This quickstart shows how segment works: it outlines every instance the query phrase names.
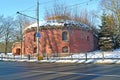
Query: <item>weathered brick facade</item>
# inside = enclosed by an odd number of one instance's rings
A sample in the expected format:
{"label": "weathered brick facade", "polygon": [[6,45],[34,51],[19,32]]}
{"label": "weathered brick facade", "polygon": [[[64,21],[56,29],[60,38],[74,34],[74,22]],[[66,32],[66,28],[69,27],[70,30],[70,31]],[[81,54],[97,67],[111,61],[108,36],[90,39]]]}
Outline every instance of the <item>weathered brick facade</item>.
{"label": "weathered brick facade", "polygon": [[[97,44],[97,39],[90,30],[85,29],[81,28],[76,28],[76,26],[74,26],[70,28],[68,28],[64,26],[65,27],[60,27],[56,28],[54,27],[52,28],[50,27],[41,29],[40,32],[41,36],[39,40],[39,45],[40,47],[39,52],[44,56],[62,56],[76,53],[85,52],[93,51],[93,50],[97,49],[98,45]],[[31,29],[27,29],[24,33],[24,45],[23,43],[24,49],[23,49],[24,54],[38,55],[36,53],[37,48],[36,41],[36,36],[35,38],[36,32],[36,28],[29,28]]]}
{"label": "weathered brick facade", "polygon": [[[24,42],[20,43],[22,42],[17,42],[13,44],[12,49],[12,53],[15,55],[21,55],[19,54],[24,53],[24,49],[25,49],[23,45],[24,45]],[[21,53],[21,49],[22,47],[22,52]],[[21,45],[22,43],[22,46]]]}

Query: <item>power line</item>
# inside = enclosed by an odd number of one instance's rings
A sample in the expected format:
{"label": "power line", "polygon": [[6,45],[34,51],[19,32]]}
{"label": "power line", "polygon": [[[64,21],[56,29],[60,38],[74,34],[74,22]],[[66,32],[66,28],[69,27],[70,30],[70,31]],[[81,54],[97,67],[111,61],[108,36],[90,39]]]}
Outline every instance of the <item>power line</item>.
{"label": "power line", "polygon": [[[69,5],[65,8],[70,8],[75,7],[79,5],[86,4],[87,6],[89,2],[94,1],[92,0],[88,0],[90,1],[86,1],[84,2],[71,5]],[[50,9],[46,9],[48,10],[52,10],[52,8],[48,8]]]}
{"label": "power line", "polygon": [[51,0],[41,3],[38,4],[41,5],[47,4],[55,1],[52,0]]}
{"label": "power line", "polygon": [[[86,1],[79,3],[71,5],[68,5],[67,8],[72,8],[79,5],[86,4],[88,5],[88,3],[94,0],[88,0],[90,1]],[[34,5],[24,10],[18,12],[26,12],[37,11],[35,10],[29,10],[32,9],[34,7],[36,7],[36,5]],[[41,5],[47,4],[51,2],[53,2],[53,0],[52,1],[51,0],[41,3],[38,4]],[[47,10],[53,10],[51,9],[53,8],[49,9]]]}
{"label": "power line", "polygon": [[32,12],[37,10],[26,10],[24,11],[18,11],[21,12]]}
{"label": "power line", "polygon": [[[90,1],[86,1],[84,2],[71,5],[67,5],[69,6],[66,8],[70,8],[83,4],[87,4],[87,6],[89,2],[94,1],[92,0],[88,0]],[[37,5],[32,6],[24,10],[18,12],[27,12],[30,11],[28,12],[33,11],[37,11],[35,10],[29,10],[33,8],[33,7],[37,7],[36,6]],[[38,4],[41,5],[47,4],[51,2],[55,2],[52,0],[53,1],[50,0],[49,1],[41,3]],[[50,8],[47,10],[52,10]]]}
{"label": "power line", "polygon": [[29,10],[36,6],[37,5],[34,5],[24,10],[18,12],[24,12]]}
{"label": "power line", "polygon": [[91,2],[91,0],[87,1],[80,3],[71,5],[68,7],[73,7],[78,5],[85,4]]}
{"label": "power line", "polygon": [[[31,8],[32,9],[34,7],[36,7],[36,5],[34,5],[24,10],[18,12],[25,12],[29,10],[29,12]],[[40,5],[47,4],[51,2],[53,2],[53,0],[52,1],[50,0],[49,1],[41,3],[38,4]],[[30,11],[34,11],[36,10],[32,10]]]}
{"label": "power line", "polygon": [[[19,11],[20,12],[25,12],[36,11],[36,9],[33,10],[34,9],[32,8],[36,8],[36,5],[32,5],[34,6],[29,7],[26,9]],[[47,4],[51,2],[55,2],[52,0],[47,1],[42,3],[39,3],[39,5]],[[10,16],[16,16],[18,14],[14,13]],[[29,9],[33,9],[31,10]],[[16,12],[17,12],[17,11],[16,10]],[[41,19],[41,21],[42,21],[42,20]]]}

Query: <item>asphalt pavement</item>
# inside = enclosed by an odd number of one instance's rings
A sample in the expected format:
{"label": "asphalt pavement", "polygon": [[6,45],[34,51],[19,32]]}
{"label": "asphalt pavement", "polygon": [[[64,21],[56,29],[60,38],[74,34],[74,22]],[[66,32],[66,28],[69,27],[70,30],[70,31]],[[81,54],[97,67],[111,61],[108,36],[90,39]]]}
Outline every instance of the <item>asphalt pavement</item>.
{"label": "asphalt pavement", "polygon": [[33,62],[8,62],[0,61],[0,80],[120,80],[120,64],[83,64],[73,63],[75,64],[71,63],[49,63]]}

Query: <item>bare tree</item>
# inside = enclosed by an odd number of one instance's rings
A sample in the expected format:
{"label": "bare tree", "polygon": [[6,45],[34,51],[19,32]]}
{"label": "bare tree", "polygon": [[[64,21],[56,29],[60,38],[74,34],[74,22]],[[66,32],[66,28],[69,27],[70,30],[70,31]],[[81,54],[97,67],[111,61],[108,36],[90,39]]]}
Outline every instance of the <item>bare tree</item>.
{"label": "bare tree", "polygon": [[120,0],[101,0],[101,5],[104,10],[106,10],[106,12],[107,12],[112,15],[113,15],[115,23],[116,29],[117,27],[118,32],[120,32]]}
{"label": "bare tree", "polygon": [[93,14],[97,14],[96,13],[91,11],[92,13],[89,12],[85,9],[84,9],[81,11],[78,10],[78,7],[77,7],[73,10],[68,7],[65,3],[60,4],[60,3],[55,2],[52,9],[50,10],[46,9],[45,14],[45,19],[48,20],[73,20],[84,23],[85,24],[89,26],[90,26],[90,28],[97,34],[98,33],[95,23],[97,17]]}
{"label": "bare tree", "polygon": [[48,9],[46,9],[45,14],[45,19],[48,20],[69,20],[71,15],[71,13],[68,7],[64,4],[62,4],[55,2],[52,9],[51,10],[50,12]]}
{"label": "bare tree", "polygon": [[97,13],[93,11],[89,12],[85,9],[80,12],[76,9],[74,12],[73,17],[72,15],[71,19],[85,24],[88,25],[91,30],[96,34],[98,34],[98,28],[97,30],[95,22],[97,19],[96,14]]}
{"label": "bare tree", "polygon": [[120,0],[101,0],[101,4],[105,11],[106,8],[107,12],[111,12],[114,16],[116,20],[117,23],[115,24],[118,25],[120,28]]}
{"label": "bare tree", "polygon": [[22,51],[23,47],[22,45],[24,38],[23,34],[24,36],[24,28],[28,26],[29,24],[30,26],[30,20],[29,20],[25,17],[21,16],[17,16],[16,23],[16,27],[17,27],[16,31],[17,31],[15,36],[16,40],[17,41],[21,43],[21,48],[20,46],[21,50],[20,48],[21,59],[22,57],[23,52],[22,54],[23,49]]}
{"label": "bare tree", "polygon": [[3,29],[4,29],[2,25],[3,17],[4,16],[0,16],[0,38],[4,37],[3,36]]}
{"label": "bare tree", "polygon": [[16,28],[16,33],[15,37],[16,41],[21,42],[19,41],[23,40],[23,35],[25,27],[29,26],[31,23],[31,21],[25,17],[21,16],[17,16],[15,23],[16,22],[15,24]]}
{"label": "bare tree", "polygon": [[9,17],[5,18],[2,18],[1,25],[4,29],[3,30],[3,38],[2,39],[4,40],[5,46],[5,54],[7,54],[9,46],[9,44],[13,39],[14,35],[13,37],[14,33],[14,22],[13,18]]}

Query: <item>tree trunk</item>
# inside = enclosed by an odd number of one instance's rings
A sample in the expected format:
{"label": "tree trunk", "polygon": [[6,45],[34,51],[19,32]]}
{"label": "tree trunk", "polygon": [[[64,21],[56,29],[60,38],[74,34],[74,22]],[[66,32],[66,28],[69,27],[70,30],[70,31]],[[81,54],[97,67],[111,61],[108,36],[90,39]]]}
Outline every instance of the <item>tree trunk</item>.
{"label": "tree trunk", "polygon": [[5,54],[7,54],[7,52],[8,42],[6,40],[5,45]]}

